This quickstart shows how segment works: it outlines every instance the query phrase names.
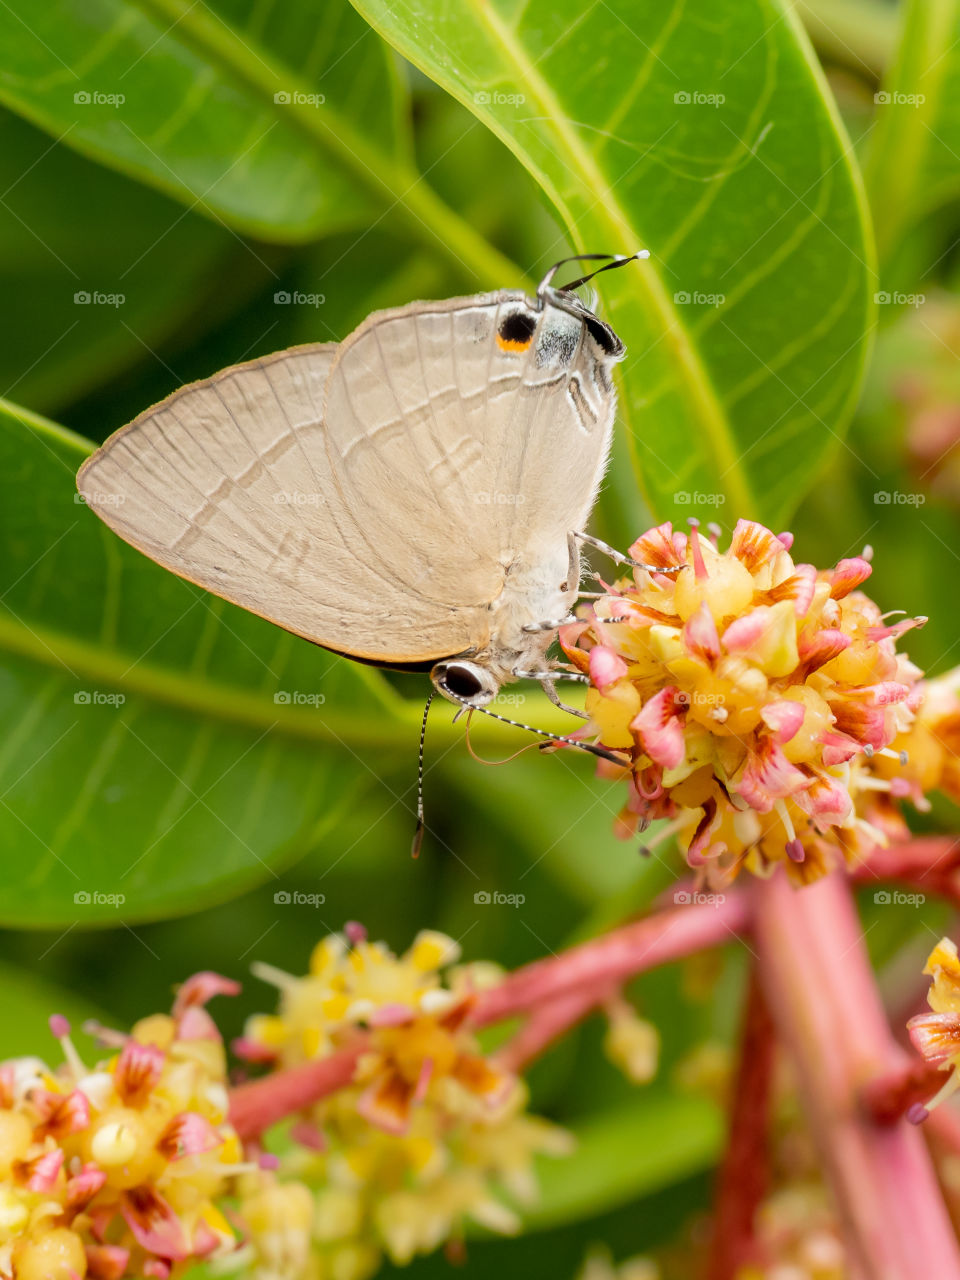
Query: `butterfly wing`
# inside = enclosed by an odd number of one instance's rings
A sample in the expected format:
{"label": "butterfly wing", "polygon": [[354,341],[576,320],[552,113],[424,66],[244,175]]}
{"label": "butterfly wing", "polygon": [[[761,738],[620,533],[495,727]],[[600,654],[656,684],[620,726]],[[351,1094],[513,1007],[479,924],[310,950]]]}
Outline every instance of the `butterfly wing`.
{"label": "butterfly wing", "polygon": [[228,369],[210,379],[184,387],[113,435],[82,467],[77,486],[87,502],[118,535],[171,571],[318,644],[372,660],[418,663],[460,652],[472,643],[478,623],[468,610],[437,605],[391,575],[376,558],[343,501],[331,473],[321,412],[324,386],[336,351],[335,343],[296,348]]}
{"label": "butterfly wing", "polygon": [[331,466],[339,488],[370,546],[395,576],[439,602],[484,608],[497,598],[513,565],[529,562],[538,547],[559,547],[565,565],[567,532],[584,527],[606,463],[615,405],[610,367],[623,349],[606,327],[585,311],[582,316],[547,303],[537,306],[519,292],[506,292],[420,304],[372,316],[339,347],[326,387],[324,416],[329,434]]}
{"label": "butterfly wing", "polygon": [[605,462],[615,402],[604,355],[586,320],[555,306],[533,304],[520,293],[501,293],[419,304],[372,316],[342,344],[305,346],[237,366],[175,393],[111,437],[82,468],[77,484],[87,501],[120,536],[178,575],[326,647],[379,662],[422,662],[485,646],[490,639],[490,609],[517,563],[529,564],[539,547],[565,550],[566,534],[586,521]]}

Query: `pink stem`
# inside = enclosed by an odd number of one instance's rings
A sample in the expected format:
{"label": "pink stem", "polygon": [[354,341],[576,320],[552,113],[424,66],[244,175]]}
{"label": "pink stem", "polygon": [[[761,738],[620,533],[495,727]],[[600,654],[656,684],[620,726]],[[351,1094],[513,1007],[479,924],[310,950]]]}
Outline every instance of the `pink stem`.
{"label": "pink stem", "polygon": [[555,956],[536,961],[512,973],[498,985],[479,994],[472,1018],[473,1025],[479,1027],[534,1009],[549,1001],[579,988],[586,988],[598,1003],[613,986],[637,974],[693,953],[734,939],[749,928],[750,910],[748,895],[739,891],[715,896],[715,903],[698,903],[672,908],[632,923]]}
{"label": "pink stem", "polygon": [[937,1093],[944,1082],[945,1075],[939,1068],[921,1059],[915,1059],[874,1078],[864,1084],[861,1093],[863,1105],[879,1124],[891,1124],[903,1117],[914,1105],[924,1103]]}
{"label": "pink stem", "polygon": [[713,1240],[707,1280],[734,1280],[748,1264],[757,1262],[754,1253],[754,1223],[756,1211],[767,1191],[770,1174],[768,1135],[776,1043],[771,1015],[754,966],[749,982],[727,1149],[719,1172]]}
{"label": "pink stem", "polygon": [[876,847],[867,860],[854,869],[852,877],[857,884],[874,884],[885,880],[909,885],[913,889],[937,894],[955,902],[960,902],[960,840],[953,836],[927,836],[894,843],[885,848]]}
{"label": "pink stem", "polygon": [[363,1045],[362,1041],[355,1046],[339,1050],[330,1056],[295,1067],[275,1071],[264,1077],[235,1087],[230,1092],[230,1118],[239,1136],[246,1141],[257,1137],[273,1124],[313,1104],[351,1082]]}
{"label": "pink stem", "polygon": [[609,989],[600,992],[576,990],[551,1000],[530,1014],[524,1025],[496,1054],[497,1061],[505,1069],[513,1073],[520,1073],[555,1042],[614,993]]}
{"label": "pink stem", "polygon": [[[544,960],[534,962],[508,976],[502,983],[478,994],[469,1020],[478,1028],[519,1014],[531,1013],[530,1021],[500,1054],[520,1065],[532,1059],[592,1008],[604,1001],[626,978],[691,953],[727,941],[747,929],[749,922],[749,895],[739,892],[727,895],[711,895],[712,903],[696,903],[666,910]],[[316,1102],[350,1082],[365,1041],[362,1037],[357,1046],[340,1050],[329,1057],[294,1068],[281,1069],[231,1090],[231,1118],[241,1138],[252,1139],[276,1122]]]}
{"label": "pink stem", "polygon": [[904,1055],[891,1036],[866,952],[850,888],[843,876],[834,874],[796,892],[780,872],[755,885],[755,934],[760,970],[776,1025],[796,1067],[807,1115],[843,1223],[852,1269],[865,1277],[901,1280],[935,1277],[939,1280],[960,1280],[960,1253],[921,1133],[906,1123],[881,1126],[861,1107],[860,1092],[864,1080],[904,1062]]}

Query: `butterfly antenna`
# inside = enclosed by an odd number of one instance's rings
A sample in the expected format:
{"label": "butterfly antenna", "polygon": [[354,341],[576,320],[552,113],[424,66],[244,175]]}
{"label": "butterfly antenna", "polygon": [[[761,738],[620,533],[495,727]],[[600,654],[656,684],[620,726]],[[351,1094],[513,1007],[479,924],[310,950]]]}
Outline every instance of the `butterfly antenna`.
{"label": "butterfly antenna", "polygon": [[606,748],[540,729],[525,723],[514,720],[493,712],[484,707],[474,706],[446,691],[447,695],[471,710],[477,711],[508,725],[533,733],[549,740],[577,748],[622,767],[629,765],[630,761]]}
{"label": "butterfly antenna", "polygon": [[649,250],[641,250],[631,255],[593,253],[572,256],[559,261],[551,267],[540,284],[537,291],[539,296],[549,287],[557,271],[569,262],[604,261],[605,265],[598,268],[590,273],[563,286],[561,291],[566,292],[579,287],[603,272],[619,268],[633,261],[649,258]]}
{"label": "butterfly antenna", "polygon": [[422,718],[419,740],[418,757],[417,790],[417,824],[411,848],[411,856],[415,859],[419,857],[424,836],[425,827],[424,816],[423,796],[425,740],[428,715],[436,691],[431,690],[426,701]]}

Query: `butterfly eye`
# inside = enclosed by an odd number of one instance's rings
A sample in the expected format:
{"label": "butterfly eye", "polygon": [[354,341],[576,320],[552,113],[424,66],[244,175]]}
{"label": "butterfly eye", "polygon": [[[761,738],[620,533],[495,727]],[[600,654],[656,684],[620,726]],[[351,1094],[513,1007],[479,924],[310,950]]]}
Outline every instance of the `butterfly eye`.
{"label": "butterfly eye", "polygon": [[498,686],[492,675],[484,668],[477,664],[466,662],[451,662],[436,665],[431,674],[434,685],[441,693],[452,697],[453,701],[462,701],[477,706],[483,706],[492,701],[498,691]]}

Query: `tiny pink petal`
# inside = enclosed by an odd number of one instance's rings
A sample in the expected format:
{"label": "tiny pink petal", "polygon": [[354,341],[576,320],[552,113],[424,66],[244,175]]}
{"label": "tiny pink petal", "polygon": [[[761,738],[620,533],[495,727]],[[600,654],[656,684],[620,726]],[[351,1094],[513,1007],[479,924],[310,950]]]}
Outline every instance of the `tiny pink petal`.
{"label": "tiny pink petal", "polygon": [[232,1041],[231,1047],[236,1056],[246,1061],[254,1063],[270,1063],[275,1061],[278,1055],[277,1050],[267,1046],[248,1037],[238,1037]]}
{"label": "tiny pink petal", "polygon": [[203,1040],[220,1040],[220,1034],[215,1022],[206,1010],[199,1006],[188,1006],[179,1018],[177,1028],[177,1035],[180,1040],[188,1041]]}
{"label": "tiny pink petal", "polygon": [[784,544],[779,537],[757,522],[744,519],[740,519],[735,527],[729,551],[746,566],[753,573],[784,550]]}
{"label": "tiny pink petal", "polygon": [[48,1133],[59,1140],[71,1134],[80,1132],[90,1124],[90,1101],[81,1090],[75,1090],[66,1096],[49,1091],[40,1089],[32,1092],[30,1101],[40,1114],[40,1126],[44,1133]]}
{"label": "tiny pink petal", "polygon": [[927,1061],[935,1065],[943,1065],[960,1053],[960,1015],[953,1013],[924,1013],[911,1018],[906,1024],[912,1044]]}
{"label": "tiny pink petal", "polygon": [[239,983],[211,971],[201,971],[188,978],[179,988],[173,1008],[173,1016],[178,1019],[189,1006],[204,1005],[215,996],[222,995],[236,996],[242,988]]}
{"label": "tiny pink petal", "polygon": [[723,645],[730,653],[752,648],[763,636],[770,623],[770,610],[762,606],[752,610],[733,621],[726,629],[723,635]]}
{"label": "tiny pink petal", "polygon": [[27,1188],[31,1191],[45,1194],[53,1191],[57,1183],[60,1172],[64,1162],[64,1152],[59,1147],[47,1152],[28,1163],[29,1175],[27,1181]]}
{"label": "tiny pink petal", "polygon": [[852,811],[852,803],[849,791],[840,780],[829,775],[819,775],[808,788],[797,793],[795,800],[798,807],[812,818],[820,826],[836,825],[845,821]]}
{"label": "tiny pink petal", "polygon": [[674,711],[677,689],[671,686],[662,690],[649,699],[631,723],[631,729],[639,734],[646,752],[654,762],[666,769],[677,768],[684,758],[685,750],[683,724]]}
{"label": "tiny pink petal", "polygon": [[835,599],[842,599],[863,583],[872,574],[872,568],[869,562],[860,556],[839,561],[831,576],[831,596]]}
{"label": "tiny pink petal", "polygon": [[173,1117],[157,1141],[157,1148],[168,1160],[172,1161],[213,1150],[222,1145],[222,1137],[208,1120],[197,1112],[185,1111]]}
{"label": "tiny pink petal", "polygon": [[825,766],[830,767],[845,763],[851,759],[862,750],[861,744],[855,740],[844,734],[831,731],[826,731],[820,736],[819,741],[822,747],[822,761]]}
{"label": "tiny pink petal", "polygon": [[798,641],[798,655],[801,663],[808,674],[818,669],[832,660],[849,647],[852,642],[852,638],[839,629],[824,628],[811,634],[806,631],[802,632]]}
{"label": "tiny pink petal", "polygon": [[73,1176],[68,1180],[66,1188],[68,1206],[75,1209],[83,1207],[100,1191],[107,1181],[107,1174],[94,1163],[87,1163]]}
{"label": "tiny pink petal", "polygon": [[775,741],[780,744],[790,741],[799,730],[804,720],[805,712],[803,704],[789,699],[782,699],[766,705],[761,712],[762,720],[772,732]]}
{"label": "tiny pink petal", "polygon": [[152,1188],[142,1186],[124,1192],[121,1202],[121,1213],[138,1243],[149,1253],[158,1255],[160,1259],[181,1260],[187,1258],[190,1252],[182,1224],[169,1203]]}
{"label": "tiny pink petal", "polygon": [[688,620],[683,629],[683,638],[689,652],[695,656],[712,665],[719,659],[721,651],[719,637],[713,615],[705,600]]}
{"label": "tiny pink petal", "polygon": [[87,1244],[85,1248],[87,1263],[87,1274],[98,1280],[120,1280],[125,1275],[130,1257],[130,1250],[117,1245],[107,1244]]}
{"label": "tiny pink petal", "polygon": [[378,1027],[390,1027],[404,1025],[412,1021],[415,1016],[415,1011],[411,1006],[398,1002],[394,1002],[383,1005],[368,1016],[363,1019],[368,1025]]}
{"label": "tiny pink petal", "polygon": [[131,1039],[127,1041],[118,1058],[115,1071],[115,1084],[118,1093],[125,1104],[137,1106],[144,1104],[161,1077],[166,1059],[164,1051],[154,1044],[145,1045]]}
{"label": "tiny pink petal", "polygon": [[589,653],[589,673],[592,684],[602,691],[627,675],[627,664],[612,649],[604,645],[596,645]]}
{"label": "tiny pink petal", "polygon": [[757,812],[768,813],[773,809],[776,801],[793,795],[809,784],[809,780],[804,773],[789,762],[773,738],[763,738],[758,750],[750,754],[740,778],[733,789]]}

